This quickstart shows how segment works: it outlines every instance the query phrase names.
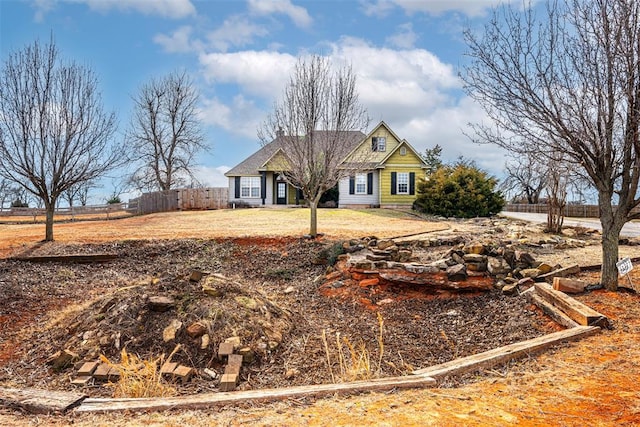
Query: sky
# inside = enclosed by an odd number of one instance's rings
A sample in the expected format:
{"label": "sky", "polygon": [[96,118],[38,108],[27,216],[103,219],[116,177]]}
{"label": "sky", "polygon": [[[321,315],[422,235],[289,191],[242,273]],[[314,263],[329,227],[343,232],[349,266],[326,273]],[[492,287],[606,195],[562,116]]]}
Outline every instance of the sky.
{"label": "sky", "polygon": [[[486,120],[482,109],[463,92],[459,73],[466,62],[463,30],[481,31],[499,0],[319,0],[313,1],[289,0],[208,1],[202,0],[0,0],[0,58],[4,62],[8,54],[36,41],[48,42],[52,36],[63,57],[91,67],[97,74],[105,108],[116,112],[120,124],[115,138],[123,138],[133,107],[132,98],[144,83],[177,70],[186,70],[200,94],[200,115],[210,150],[200,156],[197,176],[207,186],[227,186],[225,172],[261,147],[256,132],[279,98],[298,58],[312,54],[325,56],[339,66],[350,65],[356,75],[360,100],[371,118],[369,131],[382,120],[420,152],[440,144],[444,161],[454,161],[461,156],[474,161],[482,168],[498,178],[503,174],[505,154],[496,147],[473,144],[468,123]],[[118,186],[116,178],[102,188],[104,198]]]}

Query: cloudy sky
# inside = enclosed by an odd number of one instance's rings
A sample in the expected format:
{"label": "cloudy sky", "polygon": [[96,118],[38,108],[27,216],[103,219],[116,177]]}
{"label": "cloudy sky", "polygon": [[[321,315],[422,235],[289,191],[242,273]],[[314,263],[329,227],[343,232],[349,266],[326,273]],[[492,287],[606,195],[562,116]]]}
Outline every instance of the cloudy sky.
{"label": "cloudy sky", "polygon": [[99,77],[105,105],[118,113],[121,137],[127,125],[132,106],[131,97],[144,82],[178,69],[188,70],[201,93],[202,117],[212,150],[201,158],[201,178],[204,183],[215,186],[227,185],[223,173],[259,148],[256,131],[282,90],[298,57],[308,54],[328,55],[335,64],[350,64],[357,75],[361,101],[368,110],[372,127],[382,119],[402,138],[406,139],[421,152],[438,144],[443,147],[443,158],[450,162],[462,155],[499,177],[506,158],[497,148],[474,145],[465,134],[468,123],[483,120],[481,108],[464,95],[457,71],[465,64],[463,32],[465,28],[480,30],[489,17],[490,8],[498,4],[499,0],[377,0],[344,1],[260,0],[236,1],[172,0],[3,0],[0,5],[0,52],[3,62],[9,52],[20,49],[37,39],[47,42],[52,34],[63,56],[91,66]]}

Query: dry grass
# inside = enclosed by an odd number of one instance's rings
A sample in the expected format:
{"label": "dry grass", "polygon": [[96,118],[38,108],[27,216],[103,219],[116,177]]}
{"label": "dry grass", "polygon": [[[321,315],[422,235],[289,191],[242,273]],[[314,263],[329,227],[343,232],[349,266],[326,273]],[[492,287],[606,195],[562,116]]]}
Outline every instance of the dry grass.
{"label": "dry grass", "polygon": [[[85,243],[154,238],[159,239],[239,237],[298,237],[308,233],[309,221],[309,210],[305,208],[287,209],[260,208],[252,209],[174,212],[147,215],[108,221],[92,221],[54,224],[54,238],[61,242]],[[406,212],[384,209],[351,210],[347,209],[320,209],[318,213],[318,230],[329,239],[351,238],[372,235],[380,237],[390,237],[443,230],[449,227],[447,223],[426,221]],[[44,239],[44,224],[0,224],[0,257],[25,250]]]}
{"label": "dry grass", "polygon": [[[322,341],[324,345],[328,368],[334,383],[338,381],[343,382],[347,382],[361,380],[368,380],[375,377],[379,377],[384,354],[384,341],[383,337],[384,321],[380,313],[378,313],[378,321],[379,333],[377,339],[378,349],[378,355],[377,366],[372,366],[371,359],[371,353],[363,339],[361,339],[354,345],[348,337],[342,337],[338,331],[336,334],[335,356],[332,358],[325,330],[322,331]],[[333,366],[332,359],[337,359],[339,370],[339,378],[336,377],[333,371]]]}
{"label": "dry grass", "polygon": [[179,344],[166,359],[163,355],[153,359],[141,359],[137,355],[128,353],[125,348],[121,350],[121,359],[119,363],[113,362],[103,355],[100,356],[101,361],[116,369],[121,374],[118,382],[106,384],[113,390],[113,398],[136,398],[159,397],[168,397],[177,395],[176,389],[164,381],[159,372],[159,368],[166,361],[170,361],[172,356],[179,350],[180,346]]}

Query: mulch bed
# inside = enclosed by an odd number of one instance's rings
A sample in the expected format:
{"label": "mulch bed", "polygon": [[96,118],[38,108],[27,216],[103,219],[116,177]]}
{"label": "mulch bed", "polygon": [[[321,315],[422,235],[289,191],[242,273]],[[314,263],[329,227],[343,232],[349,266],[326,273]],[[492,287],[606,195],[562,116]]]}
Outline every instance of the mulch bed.
{"label": "mulch bed", "polygon": [[[114,253],[119,257],[109,263],[91,264],[59,263],[36,264],[14,260],[0,260],[0,386],[71,390],[72,367],[56,372],[44,363],[57,350],[68,348],[87,360],[95,359],[100,353],[117,362],[122,348],[143,358],[154,358],[171,352],[179,342],[182,346],[173,360],[202,370],[206,367],[220,373],[224,367],[216,357],[217,345],[229,336],[241,336],[242,344],[255,352],[255,359],[242,367],[240,389],[266,388],[328,383],[341,377],[346,380],[353,356],[368,356],[370,373],[381,376],[396,376],[421,368],[545,334],[558,328],[520,296],[504,296],[497,292],[455,295],[444,298],[399,288],[378,291],[363,305],[358,295],[329,298],[317,292],[321,283],[317,278],[325,273],[327,266],[317,263],[319,251],[334,243],[291,238],[249,242],[245,239],[200,240],[196,239],[131,241],[94,245],[44,244],[31,255]],[[197,321],[207,321],[211,342],[207,349],[200,349],[201,341],[179,332],[175,340],[164,343],[162,331],[174,319],[179,319],[186,326]],[[230,286],[220,298],[202,293],[201,283],[188,280],[193,270],[229,277]],[[202,375],[177,388],[180,394],[217,390],[217,382]],[[163,313],[150,312],[146,303],[150,295],[168,295],[176,299],[176,308]],[[111,390],[96,384],[84,390],[92,396],[108,396]],[[246,307],[239,303],[248,299],[259,301],[259,308]]]}

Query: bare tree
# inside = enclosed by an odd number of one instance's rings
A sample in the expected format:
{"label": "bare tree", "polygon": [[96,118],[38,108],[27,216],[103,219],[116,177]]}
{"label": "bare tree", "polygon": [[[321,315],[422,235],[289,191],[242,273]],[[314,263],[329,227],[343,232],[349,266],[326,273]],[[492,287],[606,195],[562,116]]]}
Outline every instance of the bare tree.
{"label": "bare tree", "polygon": [[171,189],[194,180],[193,170],[196,165],[196,155],[207,147],[198,117],[197,103],[199,96],[189,76],[184,72],[173,72],[162,78],[153,80],[142,86],[138,93],[134,98],[134,112],[127,136],[128,141],[136,158],[132,159],[138,166],[132,175],[131,182],[139,189],[148,191],[158,189],[162,191]]}
{"label": "bare tree", "polygon": [[119,163],[123,150],[112,147],[110,140],[116,128],[115,113],[106,113],[103,109],[96,76],[91,69],[72,62],[63,62],[52,39],[48,45],[42,46],[37,41],[21,50],[10,54],[4,65],[0,79],[0,175],[22,187],[41,201],[46,210],[46,222],[45,241],[53,240],[53,220],[56,203],[64,191],[83,182],[94,180]]}
{"label": "bare tree", "polygon": [[[328,59],[318,56],[299,60],[284,91],[282,100],[274,105],[274,110],[258,131],[259,137],[264,144],[278,136],[282,142],[283,150],[289,162],[283,168],[285,179],[293,186],[300,189],[310,208],[310,236],[317,237],[317,207],[323,193],[332,188],[343,178],[366,168],[365,153],[351,153],[354,148],[354,135],[362,135],[361,131],[368,125],[368,117],[366,111],[360,104],[356,90],[356,77],[350,67],[333,70]],[[349,154],[352,154],[348,163],[343,163]]]}
{"label": "bare tree", "polygon": [[68,189],[63,192],[63,198],[68,204],[71,209],[75,206],[76,201],[80,203],[81,206],[86,206],[90,190],[95,188],[99,188],[99,184],[91,180],[82,182]]}
{"label": "bare tree", "polygon": [[521,199],[526,199],[528,204],[538,204],[540,201],[540,197],[545,187],[547,181],[548,165],[546,158],[541,159],[531,153],[526,153],[523,155],[514,155],[505,165],[505,170],[507,174],[501,186],[503,191],[511,193],[515,193],[515,197]]}
{"label": "bare tree", "polygon": [[493,18],[479,37],[468,31],[466,37],[471,61],[462,76],[468,93],[482,105],[497,127],[475,126],[479,142],[491,142],[517,153],[532,152],[548,156],[560,152],[586,176],[597,191],[602,229],[603,260],[601,274],[602,285],[611,290],[617,289],[618,275],[616,266],[620,231],[627,221],[640,217],[633,209],[640,203],[637,194],[640,171],[639,153],[640,107],[640,2],[633,0],[570,0],[547,3],[543,18],[539,20],[531,8],[520,9],[504,6],[495,10]]}

